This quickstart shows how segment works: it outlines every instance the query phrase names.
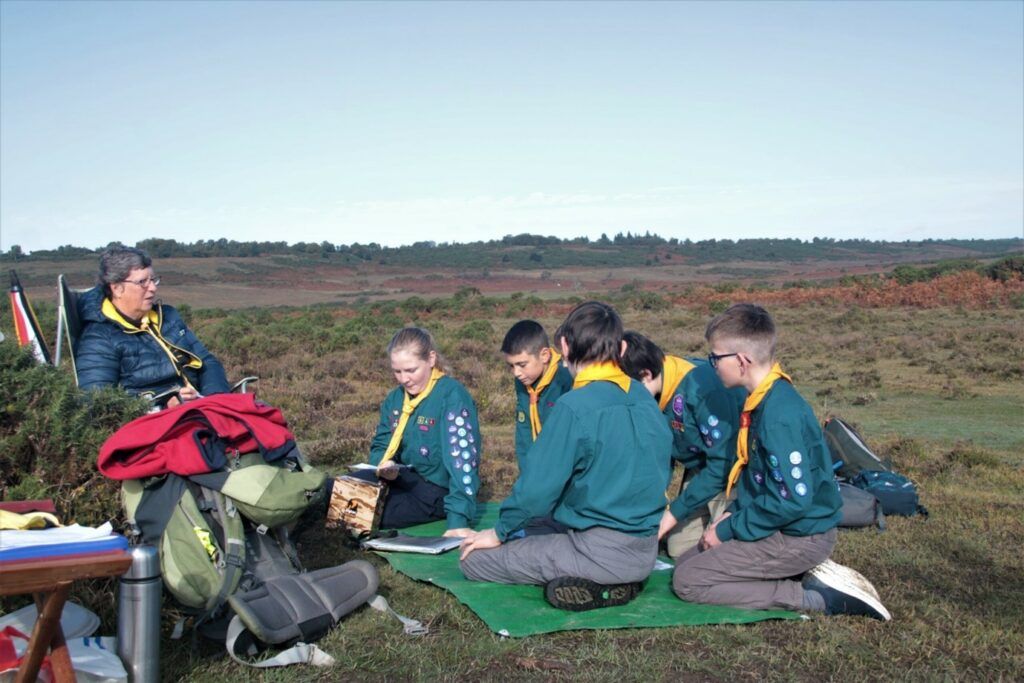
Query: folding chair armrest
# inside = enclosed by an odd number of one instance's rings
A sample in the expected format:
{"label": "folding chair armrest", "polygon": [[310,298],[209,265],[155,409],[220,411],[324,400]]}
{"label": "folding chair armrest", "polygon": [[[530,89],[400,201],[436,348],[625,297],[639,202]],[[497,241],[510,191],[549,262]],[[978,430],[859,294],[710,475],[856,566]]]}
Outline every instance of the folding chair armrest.
{"label": "folding chair armrest", "polygon": [[248,389],[248,385],[259,381],[259,377],[255,376],[247,376],[234,384],[231,388],[231,393],[243,393],[241,394],[249,393]]}

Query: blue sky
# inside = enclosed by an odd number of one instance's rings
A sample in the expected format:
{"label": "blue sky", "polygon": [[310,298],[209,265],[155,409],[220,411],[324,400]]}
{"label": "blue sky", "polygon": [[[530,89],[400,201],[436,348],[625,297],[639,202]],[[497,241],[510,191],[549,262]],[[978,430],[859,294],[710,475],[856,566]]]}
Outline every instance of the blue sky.
{"label": "blue sky", "polygon": [[566,237],[643,230],[689,239],[763,237],[903,239],[1022,236],[1024,224],[1024,2],[520,2],[0,2],[0,7],[0,249],[131,243],[149,237],[405,244],[420,240],[468,241],[524,232]]}

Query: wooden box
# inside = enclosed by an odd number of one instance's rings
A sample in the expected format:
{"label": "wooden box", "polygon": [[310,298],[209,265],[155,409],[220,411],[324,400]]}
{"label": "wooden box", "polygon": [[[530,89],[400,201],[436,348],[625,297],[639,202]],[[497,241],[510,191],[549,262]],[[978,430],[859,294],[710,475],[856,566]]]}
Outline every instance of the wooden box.
{"label": "wooden box", "polygon": [[355,536],[366,535],[378,529],[386,495],[386,488],[382,483],[371,482],[344,475],[335,478],[326,519],[326,527],[331,528],[345,528]]}

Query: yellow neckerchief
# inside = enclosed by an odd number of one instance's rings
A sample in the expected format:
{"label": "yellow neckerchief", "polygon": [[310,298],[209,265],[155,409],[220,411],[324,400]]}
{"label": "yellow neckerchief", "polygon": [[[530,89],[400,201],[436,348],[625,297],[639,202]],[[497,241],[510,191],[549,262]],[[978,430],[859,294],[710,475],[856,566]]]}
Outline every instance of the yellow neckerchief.
{"label": "yellow neckerchief", "polygon": [[142,320],[138,325],[125,317],[113,304],[109,298],[104,298],[101,308],[103,315],[120,326],[128,334],[148,333],[168,356],[176,372],[188,387],[192,385],[182,371],[186,368],[197,370],[201,369],[203,365],[202,360],[186,350],[172,344],[164,339],[160,331],[162,324],[162,307],[158,305],[157,311],[151,310],[144,315]]}
{"label": "yellow neckerchief", "polygon": [[664,411],[671,401],[679,385],[688,373],[694,369],[695,365],[681,358],[673,356],[666,356],[664,361],[662,374],[663,376],[663,384],[659,401],[659,406],[660,410]]}
{"label": "yellow neckerchief", "polygon": [[729,473],[726,493],[728,497],[732,487],[738,481],[742,468],[748,463],[748,437],[751,420],[751,414],[758,406],[778,379],[783,379],[792,384],[791,378],[782,371],[779,363],[775,363],[769,372],[762,380],[751,394],[746,398],[741,416],[737,440],[737,460]]}
{"label": "yellow neckerchief", "polygon": [[50,513],[38,511],[27,512],[23,514],[4,510],[0,510],[0,529],[7,530],[19,530],[42,529],[49,523],[56,527],[62,526],[56,516]]}
{"label": "yellow neckerchief", "polygon": [[394,457],[398,450],[405,429],[410,417],[415,410],[432,391],[440,378],[444,377],[444,372],[436,367],[431,370],[431,377],[425,389],[412,399],[407,392],[403,392],[404,396],[401,416],[382,459],[378,465],[378,469]]}
{"label": "yellow neckerchief", "polygon": [[540,395],[550,384],[558,370],[561,358],[560,355],[554,348],[550,348],[551,356],[548,366],[542,375],[538,380],[535,387],[526,386],[526,389],[529,395],[530,403],[529,409],[532,439],[535,441],[540,432],[542,427],[539,415],[538,404]]}
{"label": "yellow neckerchief", "polygon": [[606,361],[591,364],[578,372],[574,380],[573,389],[577,389],[595,381],[608,381],[614,383],[625,392],[629,392],[630,379],[615,362]]}

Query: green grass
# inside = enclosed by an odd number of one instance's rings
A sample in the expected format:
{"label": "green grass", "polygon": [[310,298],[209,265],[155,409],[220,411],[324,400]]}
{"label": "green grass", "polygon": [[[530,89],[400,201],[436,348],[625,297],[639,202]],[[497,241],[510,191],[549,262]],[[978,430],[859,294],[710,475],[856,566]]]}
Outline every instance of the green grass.
{"label": "green grass", "polygon": [[[733,680],[1019,680],[1024,669],[1024,457],[1024,310],[869,309],[804,306],[777,310],[782,361],[820,417],[835,413],[857,424],[870,445],[918,483],[929,518],[890,518],[888,532],[843,531],[833,557],[871,578],[895,619],[889,624],[855,618],[817,617],[801,622],[560,633],[520,639],[500,639],[446,592],[397,574],[375,555],[368,558],[381,570],[381,591],[399,612],[424,621],[432,632],[419,640],[403,636],[400,623],[364,607],[348,617],[318,644],[338,659],[337,667],[322,672],[303,667],[258,673],[224,660],[210,644],[193,653],[187,641],[164,641],[164,679],[185,681],[432,680],[678,681]],[[328,471],[365,458],[379,403],[391,385],[382,349],[394,327],[411,321],[429,327],[478,403],[485,442],[483,498],[500,501],[517,475],[512,446],[513,386],[497,352],[503,333],[518,317],[535,317],[552,329],[569,304],[534,300],[507,314],[486,299],[440,299],[407,307],[283,309],[231,313],[193,311],[193,328],[222,358],[232,376],[259,373],[261,398],[282,407],[312,460]],[[645,310],[628,304],[621,309],[628,327],[645,332],[669,352],[683,355],[704,354],[702,333],[709,311],[684,309]],[[357,556],[336,537],[318,529],[303,539],[301,551],[310,568],[339,564]],[[112,633],[109,586],[99,584],[78,595],[106,618],[104,632]],[[168,609],[164,625],[167,634],[174,622]]]}

